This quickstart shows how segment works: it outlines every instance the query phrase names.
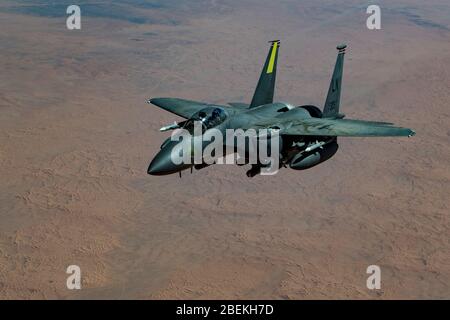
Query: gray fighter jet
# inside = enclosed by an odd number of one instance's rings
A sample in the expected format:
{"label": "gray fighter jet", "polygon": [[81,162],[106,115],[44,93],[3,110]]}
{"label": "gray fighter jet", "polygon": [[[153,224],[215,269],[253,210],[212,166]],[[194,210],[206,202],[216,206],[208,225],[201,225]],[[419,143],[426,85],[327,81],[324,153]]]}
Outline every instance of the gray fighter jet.
{"label": "gray fighter jet", "polygon": [[[192,132],[194,122],[200,122],[204,132],[213,128],[217,129],[224,133],[226,129],[261,129],[276,130],[279,135],[279,166],[300,170],[311,168],[331,158],[338,150],[337,137],[356,137],[413,136],[416,132],[407,128],[396,127],[391,123],[348,119],[344,119],[345,115],[340,112],[340,100],[342,83],[344,56],[347,45],[339,45],[337,58],[323,110],[313,105],[296,106],[281,102],[273,102],[278,56],[280,45],[280,40],[270,41],[271,46],[252,99],[250,104],[240,103],[231,103],[227,106],[174,98],[152,98],[148,102],[187,120],[159,129],[164,131],[182,128]],[[187,163],[175,164],[170,156],[178,142],[169,138],[162,144],[161,149],[151,162],[147,172],[152,175],[165,175],[179,172],[181,177],[181,170],[194,168],[198,170],[207,167],[206,163]],[[260,173],[263,166],[267,165],[257,161],[247,172],[247,176],[252,177]],[[244,151],[244,158],[248,156]]]}

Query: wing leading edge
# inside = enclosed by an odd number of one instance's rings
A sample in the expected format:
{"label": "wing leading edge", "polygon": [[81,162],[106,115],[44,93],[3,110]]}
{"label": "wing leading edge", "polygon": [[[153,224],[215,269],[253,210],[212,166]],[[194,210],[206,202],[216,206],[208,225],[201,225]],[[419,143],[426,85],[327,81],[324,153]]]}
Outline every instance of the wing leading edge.
{"label": "wing leading edge", "polygon": [[262,123],[254,125],[257,128],[274,128],[276,127],[280,129],[280,134],[289,135],[318,136],[338,136],[357,137],[388,136],[411,136],[416,135],[414,131],[408,128],[396,127],[388,123],[346,119],[334,119],[312,118],[305,119],[280,121],[274,121],[271,123]]}
{"label": "wing leading edge", "polygon": [[176,98],[154,98],[147,101],[147,102],[157,106],[165,110],[187,119],[188,119],[195,113],[208,106],[210,104],[196,101],[187,100]]}

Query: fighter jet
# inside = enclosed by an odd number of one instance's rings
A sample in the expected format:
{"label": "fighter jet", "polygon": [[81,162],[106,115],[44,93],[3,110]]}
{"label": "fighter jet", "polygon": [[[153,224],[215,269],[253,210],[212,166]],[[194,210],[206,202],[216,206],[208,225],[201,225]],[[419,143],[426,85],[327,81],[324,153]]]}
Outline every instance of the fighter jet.
{"label": "fighter jet", "polygon": [[[395,127],[392,123],[349,119],[344,119],[345,115],[340,112],[340,102],[343,74],[344,56],[348,47],[344,44],[337,46],[337,58],[325,102],[322,110],[313,105],[305,105],[297,106],[283,102],[273,102],[274,95],[278,56],[280,45],[280,40],[270,41],[270,49],[250,104],[242,103],[228,103],[228,106],[187,100],[176,98],[154,98],[147,101],[152,104],[183,118],[187,120],[163,127],[159,130],[166,131],[182,128],[192,132],[193,125],[196,121],[201,123],[203,133],[213,128],[217,129],[224,133],[226,129],[260,129],[275,130],[279,136],[279,168],[288,167],[295,170],[302,170],[311,168],[331,158],[338,150],[337,137],[399,137],[403,136],[410,137],[416,133],[409,128]],[[170,156],[178,142],[168,138],[161,146],[160,150],[150,163],[147,172],[151,175],[165,175],[179,172],[181,177],[182,170],[195,168],[199,170],[210,165],[203,163],[187,163],[175,164]],[[261,173],[261,169],[268,164],[258,162],[251,164],[251,169],[247,171],[247,176],[252,177]],[[249,156],[244,152],[244,158]]]}

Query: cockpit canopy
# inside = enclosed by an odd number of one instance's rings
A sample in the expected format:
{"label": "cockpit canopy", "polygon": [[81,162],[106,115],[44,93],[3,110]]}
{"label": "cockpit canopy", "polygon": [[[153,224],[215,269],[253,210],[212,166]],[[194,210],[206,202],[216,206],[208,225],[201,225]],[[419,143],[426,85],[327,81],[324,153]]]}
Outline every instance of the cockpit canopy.
{"label": "cockpit canopy", "polygon": [[207,107],[195,113],[191,118],[187,120],[183,127],[183,128],[187,130],[192,134],[194,130],[194,126],[195,122],[201,123],[202,127],[202,133],[209,129],[217,126],[226,120],[228,116],[227,112],[223,108],[218,107],[210,106],[212,107]]}

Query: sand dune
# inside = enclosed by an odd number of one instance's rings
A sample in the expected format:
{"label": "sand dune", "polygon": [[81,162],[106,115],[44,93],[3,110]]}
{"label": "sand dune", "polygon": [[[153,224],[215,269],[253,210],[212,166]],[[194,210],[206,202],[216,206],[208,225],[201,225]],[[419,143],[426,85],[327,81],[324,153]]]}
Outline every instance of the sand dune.
{"label": "sand dune", "polygon": [[[41,10],[17,11],[23,1],[10,1],[0,6],[2,57],[0,61],[0,269],[0,299],[32,299],[137,298],[141,299],[194,298],[273,298],[277,299],[346,298],[450,298],[449,211],[450,172],[449,167],[450,35],[448,22],[449,4],[441,0],[383,2],[382,31],[370,31],[365,28],[366,11],[358,1],[282,1],[278,3],[254,1],[190,2],[181,7],[143,8],[128,0],[121,5],[133,15],[128,20],[117,17],[116,12],[91,11],[84,19],[82,31],[66,31],[64,16],[56,9],[51,17]],[[340,151],[332,160],[305,172],[283,170],[274,177],[247,178],[243,167],[217,166],[179,176],[153,177],[146,174],[148,164],[166,136],[157,129],[178,117],[144,103],[149,97],[170,96],[221,103],[250,100],[267,48],[267,40],[282,39],[276,99],[299,104],[323,104],[338,43],[348,42],[341,109],[348,117],[387,121],[413,128],[418,134],[412,139],[340,139]],[[366,267],[375,263],[382,268],[382,290],[371,291],[366,288]],[[72,292],[66,288],[66,268],[73,263],[82,269],[82,290]]]}

